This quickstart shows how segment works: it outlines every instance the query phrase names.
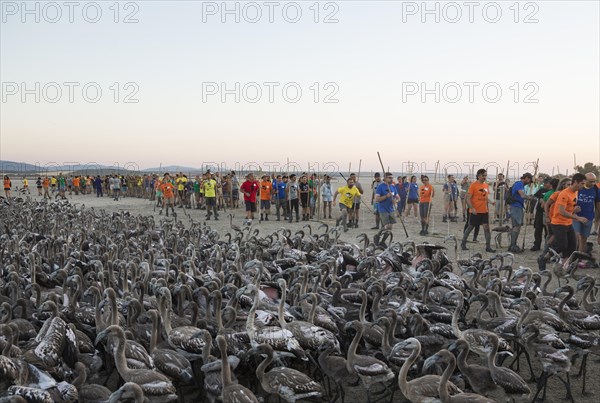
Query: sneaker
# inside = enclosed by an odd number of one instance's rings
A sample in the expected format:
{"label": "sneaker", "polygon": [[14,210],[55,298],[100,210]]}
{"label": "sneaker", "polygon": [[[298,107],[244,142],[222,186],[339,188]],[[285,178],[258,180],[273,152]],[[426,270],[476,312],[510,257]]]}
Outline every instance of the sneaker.
{"label": "sneaker", "polygon": [[375,226],[370,229],[372,230],[379,230],[379,227],[377,226]]}
{"label": "sneaker", "polygon": [[330,214],[328,218],[331,219],[332,219],[332,216]]}
{"label": "sneaker", "polygon": [[515,245],[516,246],[513,246],[509,247],[508,251],[514,253],[521,253],[524,251],[521,248]]}
{"label": "sneaker", "polygon": [[218,216],[215,216],[215,221],[218,221]]}
{"label": "sneaker", "polygon": [[485,251],[489,253],[496,253],[496,250],[491,248],[490,246],[486,246],[486,247]]}
{"label": "sneaker", "polygon": [[269,221],[269,219],[267,215],[265,218],[265,221]]}
{"label": "sneaker", "polygon": [[447,223],[449,221],[445,218],[443,218],[442,222],[445,223]]}
{"label": "sneaker", "polygon": [[535,245],[534,246],[530,248],[530,251],[534,252],[535,251],[539,251],[540,249],[540,247]]}
{"label": "sneaker", "polygon": [[207,216],[206,215],[205,220],[209,221],[207,220],[210,220],[210,216]]}
{"label": "sneaker", "polygon": [[461,243],[461,250],[466,251],[468,251],[469,250],[466,244],[465,243]]}
{"label": "sneaker", "polygon": [[589,234],[592,235],[598,235],[597,231],[593,231]]}
{"label": "sneaker", "polygon": [[425,236],[424,230],[421,230],[419,233],[419,235],[423,236],[424,234]]}

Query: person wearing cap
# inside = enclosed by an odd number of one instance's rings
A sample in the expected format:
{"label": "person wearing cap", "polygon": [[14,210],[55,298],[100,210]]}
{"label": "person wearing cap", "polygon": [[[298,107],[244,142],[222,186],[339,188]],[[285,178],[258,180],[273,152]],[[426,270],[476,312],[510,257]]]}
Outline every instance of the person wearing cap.
{"label": "person wearing cap", "polygon": [[546,193],[552,190],[552,185],[550,176],[543,179],[543,183],[542,187],[538,189],[534,195],[536,199],[535,207],[534,228],[534,244],[529,251],[538,251],[541,249],[542,235],[546,238],[548,234],[547,235],[547,230],[544,224],[544,209],[543,207],[544,197]]}
{"label": "person wearing cap", "polygon": [[[332,207],[333,197],[333,193],[330,180],[332,178],[328,175],[325,175],[323,184],[321,187],[321,195],[323,202],[323,216],[332,219],[331,211]],[[328,210],[328,215],[327,213]]]}
{"label": "person wearing cap", "polygon": [[379,229],[380,219],[380,215],[375,197],[376,191],[378,187],[382,182],[381,180],[381,176],[379,172],[374,173],[374,179],[371,185],[372,191],[371,203],[373,206],[373,210],[375,217],[375,226],[370,229],[375,230]]}
{"label": "person wearing cap", "polygon": [[287,175],[277,175],[276,180],[274,185],[275,203],[277,221],[280,221],[281,217],[281,209],[283,212],[284,220],[288,219],[288,205],[286,197],[286,193],[288,177]]}
{"label": "person wearing cap", "polygon": [[515,182],[512,188],[511,194],[512,202],[510,205],[510,212],[512,228],[510,234],[510,245],[508,250],[513,253],[520,253],[524,251],[521,248],[517,246],[517,243],[521,228],[524,222],[524,218],[525,200],[535,200],[535,196],[527,196],[525,193],[525,185],[530,184],[533,180],[533,175],[527,171],[520,179],[521,180]]}
{"label": "person wearing cap", "polygon": [[486,252],[495,253],[496,251],[491,248],[491,233],[489,225],[489,211],[488,204],[493,203],[489,199],[490,191],[489,186],[486,182],[488,172],[484,169],[479,169],[476,174],[477,181],[472,182],[466,195],[465,200],[467,206],[470,211],[467,228],[464,231],[461,246],[461,250],[468,250],[466,243],[468,236],[473,229],[479,225],[483,226],[486,245]]}
{"label": "person wearing cap", "polygon": [[263,220],[269,221],[270,207],[271,201],[271,197],[273,193],[273,187],[272,183],[267,174],[264,174],[261,179],[260,186],[260,218],[259,222]]}

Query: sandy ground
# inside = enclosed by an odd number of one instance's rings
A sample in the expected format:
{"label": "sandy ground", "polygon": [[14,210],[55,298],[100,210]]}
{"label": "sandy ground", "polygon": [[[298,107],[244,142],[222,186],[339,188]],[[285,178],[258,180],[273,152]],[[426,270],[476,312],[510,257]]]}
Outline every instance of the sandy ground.
{"label": "sandy ground", "polygon": [[[462,236],[463,225],[459,202],[459,218],[457,223],[442,223],[443,207],[443,199],[442,184],[436,184],[436,193],[432,207],[431,222],[428,236],[419,236],[420,224],[413,216],[404,220],[410,239],[418,243],[425,241],[443,244],[445,235],[454,234],[460,240]],[[109,197],[98,198],[94,195],[70,195],[69,199],[72,203],[85,204],[86,208],[106,209],[108,211],[126,210],[134,214],[147,214],[154,215],[157,221],[165,217],[158,214],[159,209],[154,207],[154,202],[145,199],[126,197],[116,201]],[[581,395],[581,379],[571,377],[572,388],[576,403],[599,401],[592,396],[600,394],[600,365],[596,357],[588,361],[587,389],[590,394],[586,396]],[[374,226],[374,215],[363,205],[360,214],[359,229],[353,228],[339,237],[342,241],[357,243],[357,235],[366,232],[371,238],[377,231],[369,229]],[[525,234],[525,253],[515,255],[515,266],[523,266],[538,270],[536,260],[539,252],[529,252],[529,248],[533,245],[533,227],[528,225],[527,230],[522,229],[518,245],[521,246],[521,238]],[[292,233],[304,227],[308,222],[276,222],[273,212],[267,221],[259,222],[255,220],[252,227],[260,229],[261,233],[271,233],[282,227],[290,228]],[[550,378],[546,402],[559,402],[565,400],[564,386],[556,379]],[[193,210],[176,208],[178,220],[189,223],[191,218],[196,222],[204,222],[205,210]],[[458,258],[467,258],[469,254],[478,252],[486,256],[483,229],[481,229],[478,243],[469,242],[470,251],[463,252],[458,247]],[[219,221],[210,220],[206,223],[223,234],[230,231],[228,212],[221,212]],[[346,402],[366,402],[365,392],[360,388],[350,388],[346,393]],[[323,231],[316,228],[322,223],[334,225],[337,210],[333,209],[333,220],[313,220],[309,222],[313,231]],[[403,241],[407,239],[399,221],[393,228],[394,239]],[[232,223],[242,226],[245,214],[243,207],[233,211],[235,217]],[[361,180],[365,189],[363,200],[370,200],[371,192],[368,186],[372,178],[366,178]],[[598,279],[600,269],[579,269],[577,274],[588,274]],[[455,257],[454,244],[450,242],[445,244],[448,248],[448,255],[452,261]],[[507,251],[507,237],[503,234],[502,247],[497,252]],[[599,246],[594,244],[594,257],[600,260]],[[39,199],[36,189],[32,189],[33,198]],[[572,371],[573,375],[579,370],[579,360],[577,365]],[[394,401],[401,402],[398,392]],[[531,389],[535,391],[535,384],[530,384]],[[548,288],[553,289],[554,284]]]}

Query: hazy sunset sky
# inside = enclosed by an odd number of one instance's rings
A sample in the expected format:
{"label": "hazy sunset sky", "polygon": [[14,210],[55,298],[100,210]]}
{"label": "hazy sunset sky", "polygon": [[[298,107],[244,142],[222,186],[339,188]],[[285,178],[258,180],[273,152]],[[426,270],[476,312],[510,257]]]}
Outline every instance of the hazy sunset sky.
{"label": "hazy sunset sky", "polygon": [[[331,161],[346,171],[350,162],[356,171],[361,158],[363,171],[379,170],[378,150],[392,170],[400,172],[407,161],[416,161],[427,170],[433,170],[435,162],[506,166],[508,160],[522,166],[539,158],[541,171],[550,173],[555,166],[572,171],[574,152],[580,165],[587,161],[600,163],[600,130],[599,3],[595,1],[553,1],[477,3],[471,10],[462,2],[428,2],[426,7],[435,13],[423,14],[423,2],[361,1],[310,2],[253,2],[147,1],[123,2],[77,2],[72,15],[62,1],[54,9],[43,2],[27,2],[28,15],[20,2],[1,1],[0,76],[2,83],[0,159],[33,163],[94,162],[108,165],[134,163],[143,168],[164,165],[200,166],[208,162],[231,165],[253,162],[278,168],[289,159],[304,168],[310,163],[322,167]],[[235,12],[224,15],[224,6]]]}

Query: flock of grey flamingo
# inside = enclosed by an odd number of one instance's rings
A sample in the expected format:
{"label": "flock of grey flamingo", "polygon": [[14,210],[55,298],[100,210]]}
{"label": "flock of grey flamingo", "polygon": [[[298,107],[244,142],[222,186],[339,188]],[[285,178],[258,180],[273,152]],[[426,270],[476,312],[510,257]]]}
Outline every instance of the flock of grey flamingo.
{"label": "flock of grey flamingo", "polygon": [[[272,402],[276,401],[351,402],[525,402],[590,401],[586,366],[597,364],[600,351],[600,300],[594,276],[577,273],[578,262],[592,257],[576,252],[566,263],[556,259],[545,271],[515,265],[513,254],[505,253],[485,257],[477,254],[458,260],[455,237],[447,237],[442,245],[393,240],[393,233],[383,230],[371,238],[361,233],[355,243],[340,240],[343,229],[310,223],[293,232],[285,227],[268,234],[253,226],[238,228],[231,221],[230,232],[223,235],[204,223],[179,221],[94,209],[64,201],[50,202],[15,199],[0,205],[0,402]],[[573,390],[571,378],[581,376],[581,390]],[[454,243],[454,253],[443,246]]]}

